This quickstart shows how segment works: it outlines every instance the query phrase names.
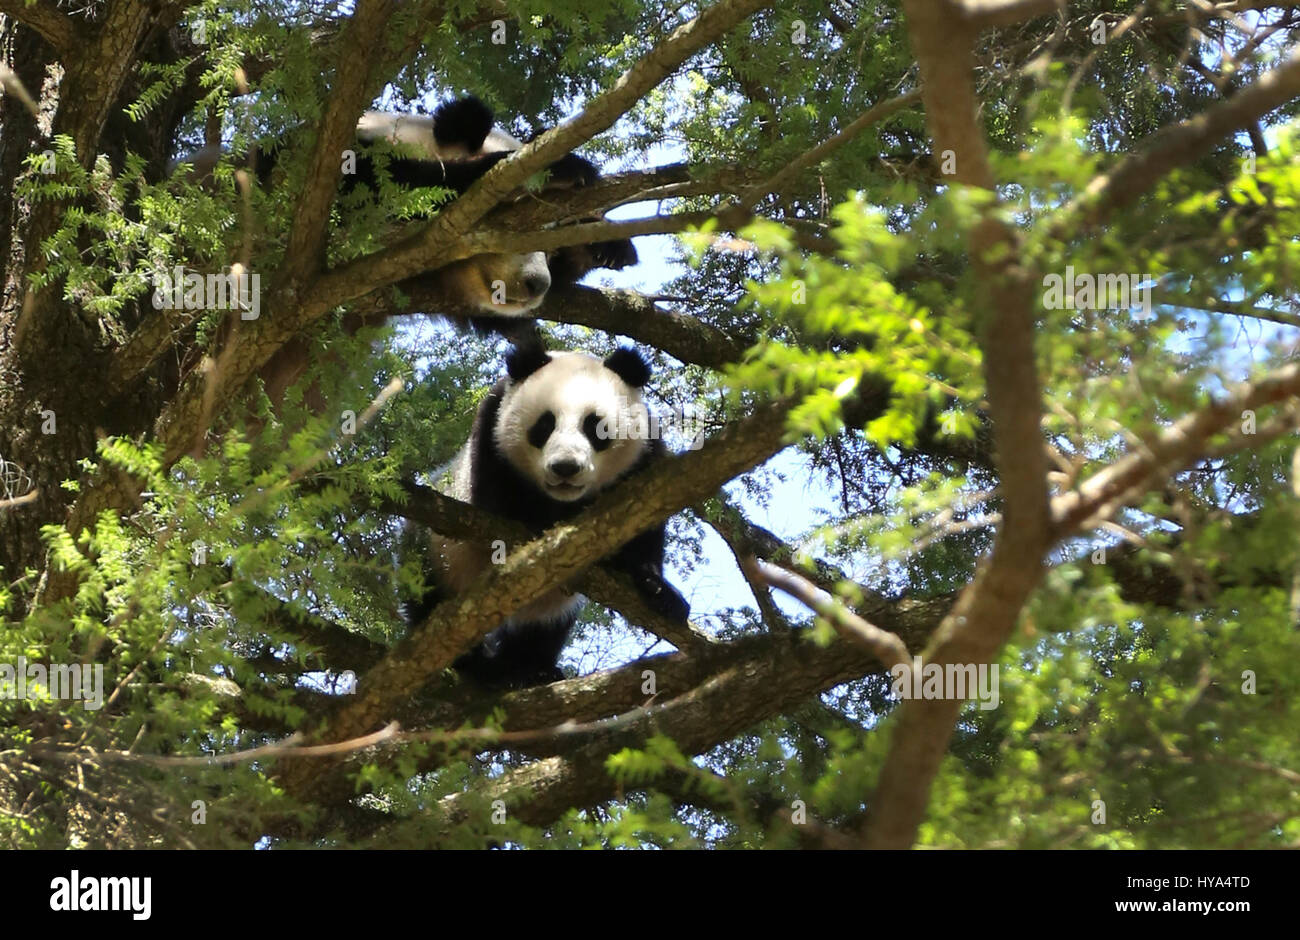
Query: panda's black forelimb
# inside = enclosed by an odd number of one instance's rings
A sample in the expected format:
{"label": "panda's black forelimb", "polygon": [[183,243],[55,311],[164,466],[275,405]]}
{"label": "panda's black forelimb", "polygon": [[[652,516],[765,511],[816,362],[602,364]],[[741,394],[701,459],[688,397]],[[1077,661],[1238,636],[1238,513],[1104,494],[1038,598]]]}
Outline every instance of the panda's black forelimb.
{"label": "panda's black forelimb", "polygon": [[599,171],[590,161],[576,154],[570,153],[553,162],[547,169],[548,175],[547,184],[553,187],[578,188],[594,184],[599,177]]}
{"label": "panda's black forelimb", "polygon": [[469,315],[455,318],[469,327],[475,335],[486,338],[496,335],[502,337],[516,347],[542,347],[543,341],[537,320],[530,317],[485,316]]}
{"label": "panda's black forelimb", "polygon": [[[452,664],[458,675],[480,685],[491,687],[515,688],[554,682],[565,678],[557,664],[575,621],[572,617],[541,623],[508,624],[490,632],[470,650],[459,657]],[[402,617],[411,629],[418,627],[427,619],[440,602],[449,596],[435,585],[426,589],[420,596],[404,601],[401,606]]]}
{"label": "panda's black forelimb", "polygon": [[[477,645],[454,662],[453,667],[459,675],[479,685],[495,688],[517,688],[554,682],[565,678],[557,665],[576,620],[575,615],[549,621],[508,624],[492,631]],[[687,623],[689,615],[689,603],[663,576],[663,561],[667,528],[661,524],[635,536],[604,562],[629,576],[638,592],[653,611],[676,623]],[[450,596],[436,585],[431,571],[425,570],[426,590],[402,603],[402,615],[410,628],[422,625],[438,604]]]}
{"label": "panda's black forelimb", "polygon": [[676,623],[687,623],[690,611],[689,604],[681,594],[663,575],[663,562],[666,538],[665,526],[661,524],[636,536],[606,560],[608,565],[629,575],[642,598],[656,613]]}

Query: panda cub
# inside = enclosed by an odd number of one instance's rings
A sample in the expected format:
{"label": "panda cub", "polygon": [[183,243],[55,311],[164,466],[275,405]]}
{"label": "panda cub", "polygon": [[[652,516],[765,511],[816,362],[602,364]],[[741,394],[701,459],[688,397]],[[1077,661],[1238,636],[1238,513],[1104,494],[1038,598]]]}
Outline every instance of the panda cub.
{"label": "panda cub", "polygon": [[[583,352],[545,352],[533,345],[514,349],[507,358],[507,372],[480,404],[469,440],[449,466],[438,488],[448,495],[519,522],[538,532],[578,514],[604,489],[636,470],[665,449],[661,441],[648,438],[649,421],[641,390],[651,376],[648,365],[636,351],[622,348],[603,360]],[[559,588],[521,609],[454,664],[459,672],[484,685],[517,686],[555,681],[563,677],[556,664],[580,609],[581,597]],[[416,529],[427,542],[419,547],[425,558],[427,592],[405,608],[409,624],[420,624],[439,601],[462,591],[491,564],[490,549]],[[634,538],[606,561],[629,574],[648,603],[662,615],[684,623],[690,611],[686,600],[663,577],[665,526],[661,524]]]}

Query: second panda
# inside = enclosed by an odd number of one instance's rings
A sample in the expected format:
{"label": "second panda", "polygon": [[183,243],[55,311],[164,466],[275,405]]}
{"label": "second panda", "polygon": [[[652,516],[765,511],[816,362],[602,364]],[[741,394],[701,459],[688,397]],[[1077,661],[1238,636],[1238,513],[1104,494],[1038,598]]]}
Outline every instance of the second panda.
{"label": "second panda", "polygon": [[[507,358],[507,372],[480,404],[469,440],[452,462],[439,488],[448,495],[524,524],[536,533],[580,513],[599,492],[638,469],[665,448],[661,440],[649,439],[647,414],[641,391],[651,376],[648,365],[636,351],[622,348],[603,360],[583,352],[545,352],[534,346],[513,350]],[[520,609],[454,664],[459,673],[485,685],[521,686],[561,680],[558,660],[576,619],[582,597],[558,588]],[[422,622],[437,603],[462,591],[491,564],[489,547],[457,541],[415,528],[425,562],[426,593],[405,605],[405,616],[412,627]],[[686,600],[663,577],[665,526],[661,524],[633,538],[606,561],[629,574],[647,602],[660,614],[683,623],[690,613]]]}

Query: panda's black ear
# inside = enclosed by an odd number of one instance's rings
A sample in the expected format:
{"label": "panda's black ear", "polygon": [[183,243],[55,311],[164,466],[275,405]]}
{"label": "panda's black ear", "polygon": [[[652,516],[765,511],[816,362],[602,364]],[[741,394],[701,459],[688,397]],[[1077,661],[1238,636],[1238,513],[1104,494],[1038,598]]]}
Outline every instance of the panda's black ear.
{"label": "panda's black ear", "polygon": [[444,147],[463,145],[471,154],[480,151],[494,124],[494,115],[489,107],[473,95],[440,105],[433,113],[433,134],[438,145]]}
{"label": "panda's black ear", "polygon": [[619,376],[628,386],[636,388],[642,387],[649,381],[651,374],[650,367],[643,357],[635,349],[628,347],[621,347],[604,360],[604,365]]}
{"label": "panda's black ear", "polygon": [[551,361],[551,357],[537,343],[529,342],[512,348],[506,357],[507,374],[514,381],[519,383]]}

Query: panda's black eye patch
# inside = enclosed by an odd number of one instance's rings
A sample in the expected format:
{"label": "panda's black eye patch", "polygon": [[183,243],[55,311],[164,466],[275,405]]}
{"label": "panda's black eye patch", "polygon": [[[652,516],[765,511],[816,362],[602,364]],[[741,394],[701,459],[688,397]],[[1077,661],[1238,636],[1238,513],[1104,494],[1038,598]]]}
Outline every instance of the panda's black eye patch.
{"label": "panda's black eye patch", "polygon": [[537,419],[527,432],[527,440],[532,447],[540,449],[545,443],[556,427],[556,420],[554,414],[550,411],[546,411]]}
{"label": "panda's black eye patch", "polygon": [[[608,436],[608,429],[601,429],[602,418],[594,413],[588,413],[583,421],[582,428],[583,432],[596,451],[603,451],[611,445],[612,439]],[[605,430],[605,435],[600,434],[601,430]]]}

